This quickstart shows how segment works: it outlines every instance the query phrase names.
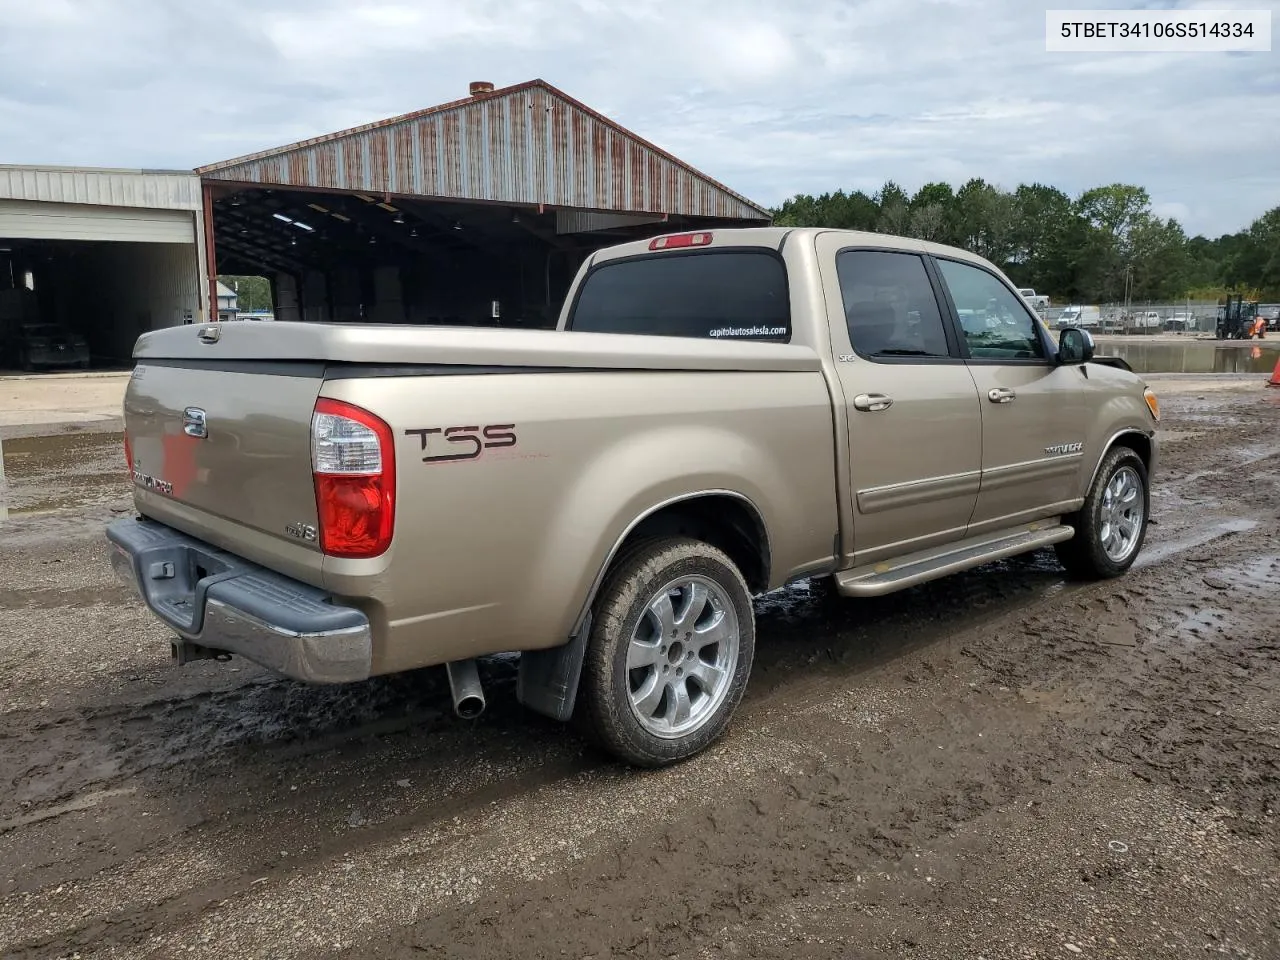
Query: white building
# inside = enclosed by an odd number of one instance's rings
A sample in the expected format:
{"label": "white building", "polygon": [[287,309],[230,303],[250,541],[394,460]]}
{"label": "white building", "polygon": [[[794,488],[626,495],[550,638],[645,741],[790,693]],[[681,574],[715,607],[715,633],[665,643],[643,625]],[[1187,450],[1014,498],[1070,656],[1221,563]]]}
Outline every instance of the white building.
{"label": "white building", "polygon": [[228,287],[221,281],[217,281],[218,315],[218,321],[235,321],[238,317],[238,295],[236,291]]}
{"label": "white building", "polygon": [[210,316],[206,261],[205,226],[200,179],[190,171],[154,171],[38,166],[0,165],[0,300],[8,288],[22,286],[23,316],[16,319],[58,323],[87,336],[95,362],[127,361],[138,336],[147,330],[204,320]]}

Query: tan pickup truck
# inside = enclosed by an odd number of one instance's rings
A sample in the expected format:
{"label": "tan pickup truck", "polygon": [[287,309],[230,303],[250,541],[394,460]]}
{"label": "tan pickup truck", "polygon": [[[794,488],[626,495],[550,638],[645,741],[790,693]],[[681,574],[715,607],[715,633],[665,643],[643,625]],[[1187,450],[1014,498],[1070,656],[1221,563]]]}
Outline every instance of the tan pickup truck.
{"label": "tan pickup truck", "polygon": [[1011,555],[1052,546],[1071,575],[1113,577],[1131,566],[1145,538],[1157,400],[1124,365],[1097,359],[1086,331],[1065,329],[1056,342],[1001,272],[965,251],[886,235],[766,228],[672,235],[602,250],[583,264],[554,331],[274,323],[189,326],[144,334],[125,401],[126,449],[138,516],[109,526],[113,563],[174,633],[177,661],[238,654],[301,681],[340,682],[445,663],[459,715],[474,716],[485,706],[474,658],[519,650],[518,698],[531,709],[564,720],[576,715],[607,749],[635,764],[662,765],[695,754],[724,732],[748,682],[755,642],[752,596],[801,578],[826,577],[848,598],[876,596]]}

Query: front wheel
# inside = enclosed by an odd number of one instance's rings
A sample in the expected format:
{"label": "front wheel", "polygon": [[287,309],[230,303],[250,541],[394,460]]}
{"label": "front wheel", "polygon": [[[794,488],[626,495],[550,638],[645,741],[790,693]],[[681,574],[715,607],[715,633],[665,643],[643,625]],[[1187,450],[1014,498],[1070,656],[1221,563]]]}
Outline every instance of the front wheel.
{"label": "front wheel", "polygon": [[705,543],[682,537],[645,542],[627,554],[609,575],[596,604],[583,674],[582,697],[583,719],[604,748],[632,765],[662,767],[698,754],[723,734],[745,690],[754,654],[754,615],[749,590],[734,563],[721,551]]}
{"label": "front wheel", "polygon": [[1080,511],[1063,520],[1077,531],[1072,539],[1056,545],[1057,556],[1069,574],[1079,579],[1106,579],[1121,575],[1134,563],[1143,543],[1149,518],[1149,485],[1145,465],[1136,452],[1126,447],[1115,447],[1104,458],[1091,489]]}

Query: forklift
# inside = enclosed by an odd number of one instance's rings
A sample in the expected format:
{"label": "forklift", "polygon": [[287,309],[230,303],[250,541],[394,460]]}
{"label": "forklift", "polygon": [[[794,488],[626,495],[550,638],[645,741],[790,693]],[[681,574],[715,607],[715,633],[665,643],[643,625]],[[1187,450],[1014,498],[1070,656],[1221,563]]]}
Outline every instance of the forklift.
{"label": "forklift", "polygon": [[1250,339],[1256,334],[1261,335],[1257,328],[1258,301],[1244,301],[1242,294],[1228,294],[1225,305],[1218,308],[1216,339],[1232,340],[1237,339]]}

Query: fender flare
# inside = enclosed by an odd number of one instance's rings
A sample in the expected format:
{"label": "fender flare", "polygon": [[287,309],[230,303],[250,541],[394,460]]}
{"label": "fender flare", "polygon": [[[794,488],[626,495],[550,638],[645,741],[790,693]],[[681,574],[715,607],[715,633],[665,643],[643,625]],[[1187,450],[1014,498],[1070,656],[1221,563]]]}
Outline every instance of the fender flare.
{"label": "fender flare", "polygon": [[[1087,484],[1084,489],[1084,497],[1088,496],[1096,481],[1103,462],[1111,451],[1124,436],[1133,435],[1141,437],[1149,444],[1154,444],[1154,430],[1149,433],[1135,427],[1126,427],[1115,432],[1103,447],[1096,461]],[[1149,467],[1155,465],[1149,463]]]}
{"label": "fender flare", "polygon": [[769,549],[768,531],[758,507],[750,498],[738,492],[726,489],[706,489],[670,497],[651,506],[634,518],[621,533],[606,555],[592,582],[584,604],[574,622],[574,628],[567,642],[553,648],[521,652],[517,680],[517,700],[527,708],[564,723],[572,717],[592,622],[591,609],[607,573],[625,542],[646,519],[675,504],[710,496],[730,497],[741,501],[757,519],[763,537],[766,556]]}

